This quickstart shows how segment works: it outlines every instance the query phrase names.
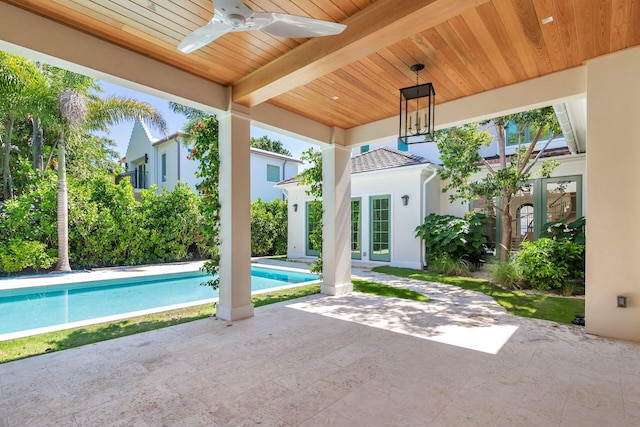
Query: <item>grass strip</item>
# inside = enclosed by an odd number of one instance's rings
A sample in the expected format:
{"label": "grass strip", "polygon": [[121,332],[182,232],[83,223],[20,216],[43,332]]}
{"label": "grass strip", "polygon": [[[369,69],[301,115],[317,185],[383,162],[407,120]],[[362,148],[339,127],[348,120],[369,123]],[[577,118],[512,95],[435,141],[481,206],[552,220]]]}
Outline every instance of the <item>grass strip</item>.
{"label": "grass strip", "polygon": [[[198,306],[135,317],[118,321],[109,322],[53,332],[0,342],[0,364],[28,357],[62,350],[166,327],[194,321],[214,316],[216,307],[212,304]],[[303,297],[320,293],[320,283],[255,295],[252,298],[253,305],[257,307]],[[430,301],[426,297],[416,292],[383,284],[354,279],[354,290],[361,292],[390,297],[409,299],[420,301]]]}
{"label": "grass strip", "polygon": [[456,286],[469,290],[481,292],[492,297],[496,302],[502,306],[512,315],[553,321],[561,323],[570,324],[576,314],[584,315],[585,309],[585,303],[584,299],[558,297],[534,294],[511,290],[506,290],[486,280],[454,276],[446,276],[413,269],[389,267],[375,267],[373,271],[386,274],[425,281],[442,283]]}
{"label": "grass strip", "polygon": [[[214,304],[202,305],[130,318],[119,321],[114,321],[20,338],[0,342],[0,363],[3,363],[24,358],[71,348],[148,331],[190,322],[213,316],[216,311]],[[252,301],[256,307],[319,293],[321,284],[314,284],[252,296]]]}
{"label": "grass strip", "polygon": [[367,281],[359,279],[351,279],[354,286],[354,291],[378,295],[381,296],[405,299],[426,302],[431,301],[427,297],[417,292],[408,289],[391,286],[390,285]]}

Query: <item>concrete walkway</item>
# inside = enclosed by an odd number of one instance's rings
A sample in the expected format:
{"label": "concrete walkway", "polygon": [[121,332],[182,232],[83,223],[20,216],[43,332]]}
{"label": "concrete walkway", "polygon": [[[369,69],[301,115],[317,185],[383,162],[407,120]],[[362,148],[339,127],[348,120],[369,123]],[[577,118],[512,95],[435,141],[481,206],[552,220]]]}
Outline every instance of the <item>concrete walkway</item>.
{"label": "concrete walkway", "polygon": [[585,335],[582,328],[510,316],[487,296],[446,285],[394,278],[356,269],[353,274],[420,291],[432,299],[428,304],[355,293],[340,297],[316,296],[258,308],[253,318],[236,322],[209,319],[0,365],[0,426],[237,426],[242,425],[297,426],[640,426],[640,344]]}

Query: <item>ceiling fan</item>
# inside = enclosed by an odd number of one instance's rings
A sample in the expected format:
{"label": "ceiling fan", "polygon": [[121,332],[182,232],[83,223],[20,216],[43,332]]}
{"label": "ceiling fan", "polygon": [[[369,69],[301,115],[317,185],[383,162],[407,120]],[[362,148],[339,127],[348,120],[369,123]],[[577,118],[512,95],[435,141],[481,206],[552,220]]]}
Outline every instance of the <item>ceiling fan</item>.
{"label": "ceiling fan", "polygon": [[202,47],[229,32],[252,31],[261,30],[276,36],[289,38],[312,37],[339,34],[345,29],[346,25],[332,22],[282,13],[262,12],[253,11],[240,0],[214,0],[214,16],[206,25],[197,29],[190,34],[179,44],[178,49],[185,53],[190,53]]}

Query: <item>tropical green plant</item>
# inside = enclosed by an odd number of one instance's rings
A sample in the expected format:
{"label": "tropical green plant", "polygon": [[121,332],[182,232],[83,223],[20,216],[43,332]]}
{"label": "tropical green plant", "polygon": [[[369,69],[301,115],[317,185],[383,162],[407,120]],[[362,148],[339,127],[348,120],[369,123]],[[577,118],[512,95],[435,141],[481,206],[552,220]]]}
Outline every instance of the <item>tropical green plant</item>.
{"label": "tropical green plant", "polygon": [[573,279],[579,279],[584,277],[584,270],[578,267],[581,263],[584,256],[584,246],[570,241],[545,238],[541,238],[533,242],[523,242],[521,251],[517,254],[518,263],[522,270],[523,277],[530,283],[532,288],[541,290],[560,289],[569,281]]}
{"label": "tropical green plant", "polygon": [[308,222],[315,225],[312,230],[308,230],[308,234],[311,245],[311,249],[318,251],[319,254],[316,260],[311,266],[311,272],[322,274],[322,217],[323,213],[322,202],[322,152],[311,148],[303,152],[301,159],[311,165],[296,176],[299,178],[298,185],[305,185],[309,188],[305,190],[306,194],[312,196],[313,200],[310,203],[309,215]]}
{"label": "tropical green plant", "polygon": [[206,116],[189,131],[194,143],[190,156],[200,162],[195,176],[203,180],[197,185],[200,196],[201,213],[204,219],[200,238],[206,248],[206,254],[209,258],[202,269],[212,275],[213,279],[207,281],[206,284],[216,289],[219,283],[218,274],[220,258],[219,250],[220,238],[219,186],[219,166],[220,162],[218,144],[218,122],[214,116]]}
{"label": "tropical green plant", "polygon": [[494,282],[504,288],[511,289],[521,289],[525,288],[527,284],[523,277],[521,268],[517,261],[517,258],[512,258],[505,261],[499,260],[492,265],[492,273]]}
{"label": "tropical green plant", "polygon": [[251,203],[250,219],[251,221],[251,250],[252,256],[279,255],[286,254],[287,246],[287,205],[285,201],[276,199],[271,202],[265,202],[259,199]]}
{"label": "tropical green plant", "polygon": [[[443,167],[438,171],[441,178],[447,182],[444,190],[453,190],[450,201],[459,200],[473,201],[477,199],[485,199],[490,207],[500,211],[502,235],[499,250],[501,260],[507,260],[511,250],[511,239],[513,219],[512,204],[514,197],[532,177],[531,169],[539,160],[551,141],[561,133],[553,108],[546,107],[535,110],[492,119],[490,123],[494,124],[498,140],[499,164],[495,166],[486,161],[479,153],[480,148],[489,144],[492,139],[487,130],[479,131],[479,124],[470,124],[442,131],[438,135],[436,141]],[[513,142],[517,144],[513,155],[507,155],[507,129],[510,125],[515,126],[517,139]],[[539,173],[543,177],[549,177],[558,164],[554,159],[547,159],[542,162]],[[551,130],[551,135],[542,148],[538,147],[538,142],[542,136],[548,134]],[[528,146],[525,145],[525,131],[533,135]],[[474,177],[484,168],[487,173],[481,177]]]}
{"label": "tropical green plant", "polygon": [[488,242],[484,232],[487,215],[471,211],[463,218],[450,215],[438,215],[433,213],[425,217],[423,224],[415,228],[415,235],[423,240],[426,250],[426,257],[427,265],[437,265],[436,270],[441,271],[453,270],[464,271],[464,267],[477,266],[484,255],[484,245]]}
{"label": "tropical green plant", "polygon": [[429,272],[451,276],[465,276],[469,274],[472,268],[470,262],[462,258],[454,259],[448,254],[440,254],[429,257],[426,268]]}
{"label": "tropical green plant", "polygon": [[0,51],[0,100],[0,124],[5,134],[0,136],[0,141],[3,145],[3,199],[13,197],[13,189],[11,181],[11,153],[15,150],[13,138],[13,133],[16,122],[21,119],[26,120],[29,114],[41,112],[43,108],[42,101],[42,94],[45,82],[35,63],[19,56]]}
{"label": "tropical green plant", "polygon": [[21,271],[28,268],[32,268],[37,271],[41,269],[46,269],[55,263],[55,258],[46,252],[46,244],[36,241],[21,240],[15,239],[5,244],[0,247],[0,271],[11,273]]}
{"label": "tropical green plant", "polygon": [[585,245],[586,243],[586,237],[585,230],[586,220],[584,216],[569,223],[565,220],[547,223],[542,227],[542,231],[540,237],[552,238],[558,240],[567,240],[578,244]]}

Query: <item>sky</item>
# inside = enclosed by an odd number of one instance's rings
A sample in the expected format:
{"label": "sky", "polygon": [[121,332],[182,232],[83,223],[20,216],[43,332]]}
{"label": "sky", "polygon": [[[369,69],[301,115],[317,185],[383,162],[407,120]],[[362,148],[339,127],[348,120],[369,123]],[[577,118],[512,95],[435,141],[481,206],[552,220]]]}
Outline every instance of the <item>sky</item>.
{"label": "sky", "polygon": [[[136,91],[103,81],[98,81],[104,90],[101,96],[108,96],[112,95],[126,97],[145,102],[156,108],[166,120],[169,134],[173,134],[179,130],[182,130],[187,120],[183,115],[174,113],[169,107],[169,103],[167,100]],[[262,136],[266,136],[272,140],[278,140],[282,142],[284,147],[290,151],[295,158],[300,158],[301,154],[310,147],[316,147],[310,143],[252,126],[251,129],[251,136],[258,138]],[[125,156],[129,140],[133,127],[133,122],[125,122],[118,125],[111,126],[109,134],[104,135],[117,143],[116,149],[123,158]],[[163,137],[157,129],[149,129],[155,138],[159,138]]]}

